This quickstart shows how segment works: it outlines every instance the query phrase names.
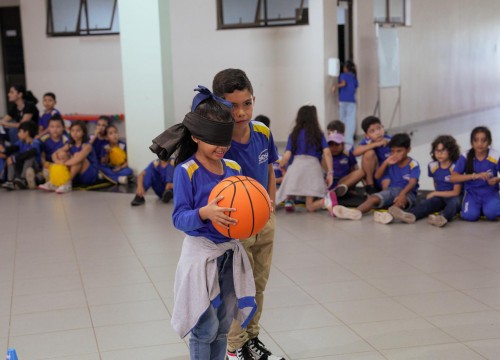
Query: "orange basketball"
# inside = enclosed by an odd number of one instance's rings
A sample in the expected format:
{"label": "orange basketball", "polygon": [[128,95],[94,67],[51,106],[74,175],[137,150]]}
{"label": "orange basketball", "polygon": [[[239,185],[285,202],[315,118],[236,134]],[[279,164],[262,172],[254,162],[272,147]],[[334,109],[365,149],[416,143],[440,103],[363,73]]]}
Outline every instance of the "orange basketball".
{"label": "orange basketball", "polygon": [[244,239],[252,236],[261,231],[270,218],[270,200],[267,191],[259,182],[252,178],[244,176],[232,176],[223,180],[212,189],[208,201],[209,203],[218,196],[225,196],[222,200],[218,202],[218,206],[222,207],[235,208],[237,211],[225,213],[229,216],[238,220],[237,225],[230,225],[228,230],[224,228],[217,223],[213,222],[214,227],[223,235],[230,238],[239,239]]}

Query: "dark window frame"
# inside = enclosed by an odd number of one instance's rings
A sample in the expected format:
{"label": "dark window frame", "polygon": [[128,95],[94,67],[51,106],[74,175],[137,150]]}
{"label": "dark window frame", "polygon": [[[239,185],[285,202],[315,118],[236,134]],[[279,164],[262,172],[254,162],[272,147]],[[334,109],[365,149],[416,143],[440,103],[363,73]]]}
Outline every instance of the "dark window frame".
{"label": "dark window frame", "polygon": [[[114,0],[109,27],[97,28],[90,28],[89,23],[89,13],[87,0],[81,0],[78,9],[78,17],[75,31],[55,32],[54,29],[54,21],[52,11],[52,0],[47,0],[47,19],[46,34],[51,37],[81,36],[90,36],[113,35],[119,35],[119,32],[115,32],[111,31],[115,20],[115,14],[117,11],[117,4],[118,0]],[[85,18],[85,22],[82,28],[82,12],[84,12]]]}
{"label": "dark window frame", "polygon": [[402,20],[400,21],[396,21],[392,19],[391,18],[390,0],[384,0],[385,2],[385,19],[381,20],[377,19],[375,19],[375,23],[378,24],[383,25],[402,26],[406,26],[406,20],[407,10],[408,12],[407,5],[408,7],[407,1],[403,0],[401,0],[402,6]]}
{"label": "dark window frame", "polygon": [[[223,5],[223,0],[216,0],[217,10],[217,30],[241,29],[248,28],[284,27],[285,26],[296,26],[309,25],[308,8],[304,6],[305,0],[301,0],[300,7],[296,13],[296,17],[282,18],[268,18],[267,5],[267,0],[258,0],[255,13],[254,22],[250,23],[232,24],[224,24]],[[280,23],[279,22],[288,21],[295,20],[295,23],[285,24]],[[259,17],[263,11],[263,18]]]}

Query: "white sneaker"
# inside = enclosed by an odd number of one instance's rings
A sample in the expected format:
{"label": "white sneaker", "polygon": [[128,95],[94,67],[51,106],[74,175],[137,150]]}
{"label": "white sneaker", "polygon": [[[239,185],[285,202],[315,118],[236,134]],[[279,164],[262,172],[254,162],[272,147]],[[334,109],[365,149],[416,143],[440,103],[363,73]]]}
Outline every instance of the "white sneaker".
{"label": "white sneaker", "polygon": [[446,218],[441,215],[436,215],[432,214],[428,216],[428,223],[435,226],[440,227],[442,227],[446,225],[448,221],[447,220]]}
{"label": "white sneaker", "polygon": [[356,209],[351,209],[344,206],[338,205],[333,207],[333,213],[337,218],[342,219],[355,220],[359,220],[362,218],[362,214],[360,210]]}
{"label": "white sneaker", "polygon": [[72,190],[72,186],[70,182],[67,183],[58,187],[55,191],[57,194],[61,194],[71,192]]}
{"label": "white sneaker", "polygon": [[126,176],[119,176],[118,179],[118,183],[121,184],[127,184],[128,182],[128,177]]}
{"label": "white sneaker", "polygon": [[333,191],[328,191],[324,197],[323,208],[327,209],[329,212],[330,216],[334,217],[333,208],[338,205],[337,197],[336,193],[332,190]]}
{"label": "white sneaker", "polygon": [[374,221],[381,224],[388,224],[392,222],[394,218],[389,212],[374,211]]}
{"label": "white sneaker", "polygon": [[396,219],[408,224],[412,224],[416,222],[416,217],[414,214],[407,212],[396,206],[393,206],[389,207],[388,212]]}
{"label": "white sneaker", "polygon": [[47,181],[47,182],[38,186],[38,189],[46,191],[55,191],[57,190],[57,186],[53,185],[50,181]]}

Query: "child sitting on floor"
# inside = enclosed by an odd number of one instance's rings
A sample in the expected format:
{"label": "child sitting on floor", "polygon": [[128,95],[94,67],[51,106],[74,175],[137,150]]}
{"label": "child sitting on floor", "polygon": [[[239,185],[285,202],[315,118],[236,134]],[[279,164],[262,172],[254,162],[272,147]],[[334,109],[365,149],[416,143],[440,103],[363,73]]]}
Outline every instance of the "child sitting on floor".
{"label": "child sitting on floor", "polygon": [[106,128],[105,133],[107,143],[100,152],[102,156],[100,162],[99,169],[107,180],[115,184],[127,184],[129,180],[133,175],[133,170],[128,167],[128,163],[126,155],[126,143],[119,139],[118,128],[114,125],[110,125]]}
{"label": "child sitting on floor", "polygon": [[137,187],[135,196],[131,204],[133,206],[139,206],[145,204],[144,194],[152,187],[156,195],[160,198],[162,202],[167,203],[173,198],[173,184],[174,160],[172,159],[168,161],[156,160],[151,162],[146,169],[143,170],[137,177]]}

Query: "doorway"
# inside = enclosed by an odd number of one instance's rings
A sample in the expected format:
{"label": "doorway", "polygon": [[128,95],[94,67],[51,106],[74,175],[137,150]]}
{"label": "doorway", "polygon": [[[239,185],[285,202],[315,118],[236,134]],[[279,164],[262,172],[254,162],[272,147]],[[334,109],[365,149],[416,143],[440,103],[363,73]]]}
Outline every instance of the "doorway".
{"label": "doorway", "polygon": [[347,60],[353,60],[353,27],[352,21],[353,17],[352,0],[339,0],[337,7],[338,40],[338,54],[340,63],[343,64]]}

